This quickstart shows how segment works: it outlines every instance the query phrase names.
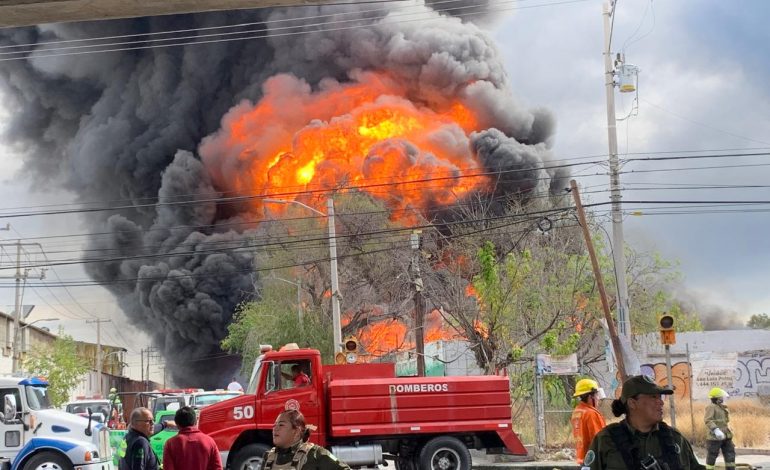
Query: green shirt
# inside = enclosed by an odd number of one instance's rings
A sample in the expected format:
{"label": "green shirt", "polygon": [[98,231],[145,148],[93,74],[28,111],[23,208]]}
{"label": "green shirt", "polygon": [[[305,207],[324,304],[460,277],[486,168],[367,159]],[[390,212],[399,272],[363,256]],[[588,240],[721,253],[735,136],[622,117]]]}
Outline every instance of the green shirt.
{"label": "green shirt", "polygon": [[[639,458],[643,459],[651,455],[662,464],[662,451],[659,439],[660,430],[658,426],[648,433],[643,433],[634,429],[624,420],[619,423],[614,423],[607,426],[595,436],[584,459],[584,466],[590,467],[591,470],[626,470],[626,465],[622,455],[617,449],[610,433],[613,428],[624,425],[630,433],[631,442],[639,449]],[[683,470],[702,470],[706,468],[699,463],[693,452],[691,445],[678,431],[672,428],[673,439],[678,452],[678,459]]]}

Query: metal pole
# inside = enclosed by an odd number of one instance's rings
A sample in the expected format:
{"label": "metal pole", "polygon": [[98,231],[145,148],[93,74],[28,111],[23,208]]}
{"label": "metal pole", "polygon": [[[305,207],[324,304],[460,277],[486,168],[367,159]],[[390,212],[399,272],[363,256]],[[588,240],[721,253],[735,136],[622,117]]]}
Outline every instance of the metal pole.
{"label": "metal pole", "polygon": [[609,155],[610,183],[612,207],[612,250],[617,288],[617,300],[616,304],[619,333],[629,338],[631,329],[628,318],[628,291],[625,276],[626,269],[624,253],[624,241],[620,185],[619,178],[619,164],[618,160],[616,119],[614,97],[615,88],[613,63],[611,49],[611,36],[610,23],[611,17],[614,13],[614,0],[611,7],[609,3],[605,3],[603,12],[605,44],[604,48],[605,80],[607,112]]}
{"label": "metal pole", "polygon": [[100,319],[96,319],[94,320],[86,320],[86,324],[92,323],[96,323],[97,327],[97,341],[96,362],[95,366],[97,373],[97,379],[98,383],[96,392],[104,397],[102,384],[103,382],[103,361],[102,354],[101,331],[101,323],[105,322],[109,322],[112,320]]}
{"label": "metal pole", "polygon": [[688,369],[688,380],[689,398],[689,402],[691,421],[691,425],[692,435],[694,435],[695,429],[695,423],[693,409],[693,395],[692,372],[692,365],[690,357],[689,347],[689,343],[686,343],[686,349]]}
{"label": "metal pole", "polygon": [[340,299],[337,260],[336,239],[334,207],[333,198],[327,199],[327,210],[329,238],[331,286],[332,288],[331,296],[333,320],[333,331],[334,353],[341,352],[342,348],[341,322],[340,315]]}
{"label": "metal pole", "polygon": [[21,241],[19,240],[16,245],[17,249],[16,271],[15,278],[15,303],[14,326],[14,331],[12,349],[12,373],[14,374],[18,373],[20,360],[19,341],[20,315],[21,315],[21,281],[22,277],[20,268],[21,246]]}
{"label": "metal pole", "polygon": [[[674,388],[672,380],[672,370],[670,349],[670,345],[665,345],[666,364],[667,372],[668,387],[673,390]],[[670,410],[671,426],[676,428],[676,420],[674,400],[674,394],[669,397],[670,406]]]}
{"label": "metal pole", "polygon": [[297,311],[298,315],[299,327],[302,328],[303,320],[303,312],[301,298],[301,286],[302,286],[300,277],[298,277],[296,282],[297,292]]}
{"label": "metal pole", "polygon": [[546,444],[545,420],[544,417],[544,400],[542,386],[542,376],[538,373],[537,366],[537,360],[535,360],[535,401],[536,423],[536,443],[539,452],[543,452],[545,448]]}
{"label": "metal pole", "polygon": [[148,347],[147,350],[146,374],[147,381],[146,384],[146,390],[150,390],[150,355],[154,348],[152,347]]}
{"label": "metal pole", "polygon": [[102,393],[102,362],[101,331],[101,320],[96,319],[97,333],[97,343],[96,358],[97,380],[97,391],[100,396]]}

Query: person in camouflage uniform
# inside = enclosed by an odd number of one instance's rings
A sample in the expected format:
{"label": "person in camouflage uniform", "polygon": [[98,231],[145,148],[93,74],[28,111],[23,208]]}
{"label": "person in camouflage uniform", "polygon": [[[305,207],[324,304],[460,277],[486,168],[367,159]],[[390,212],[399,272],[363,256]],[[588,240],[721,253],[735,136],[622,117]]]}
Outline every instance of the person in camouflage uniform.
{"label": "person in camouflage uniform", "polygon": [[707,442],[707,450],[706,469],[713,470],[715,463],[721,449],[725,463],[726,470],[734,470],[736,466],[735,461],[736,456],[732,430],[729,427],[729,412],[727,406],[724,405],[724,399],[729,396],[727,392],[720,388],[716,387],[709,392],[709,396],[711,403],[706,408],[704,418],[705,423],[708,429]]}
{"label": "person in camouflage uniform", "polygon": [[659,469],[678,470],[705,470],[694,455],[691,445],[680,433],[663,422],[663,395],[673,395],[673,390],[659,387],[650,376],[633,376],[624,382],[620,399],[612,401],[612,412],[617,418],[625,414],[625,419],[618,423],[610,424],[595,436],[583,460],[583,469],[598,470],[655,470]]}
{"label": "person in camouflage uniform", "polygon": [[308,442],[310,430],[306,423],[303,415],[297,410],[285,410],[277,417],[273,429],[273,442],[275,446],[264,455],[261,470],[350,470],[349,466],[337,459],[331,452],[320,446]]}

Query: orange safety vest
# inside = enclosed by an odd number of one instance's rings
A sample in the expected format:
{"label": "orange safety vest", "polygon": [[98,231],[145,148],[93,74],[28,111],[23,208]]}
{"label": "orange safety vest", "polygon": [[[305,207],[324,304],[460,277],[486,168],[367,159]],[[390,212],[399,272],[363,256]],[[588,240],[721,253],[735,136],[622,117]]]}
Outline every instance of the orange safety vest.
{"label": "orange safety vest", "polygon": [[574,410],[572,414],[571,420],[575,442],[576,454],[576,459],[579,464],[582,464],[585,455],[595,435],[606,426],[605,420],[601,413],[594,407],[586,403],[581,401]]}

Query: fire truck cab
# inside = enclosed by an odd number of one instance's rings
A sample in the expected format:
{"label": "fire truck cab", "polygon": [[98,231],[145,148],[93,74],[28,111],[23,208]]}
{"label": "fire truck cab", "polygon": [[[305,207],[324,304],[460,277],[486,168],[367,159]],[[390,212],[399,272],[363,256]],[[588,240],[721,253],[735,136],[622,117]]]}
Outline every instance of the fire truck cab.
{"label": "fire truck cab", "polygon": [[253,379],[244,395],[206,407],[200,413],[199,428],[215,439],[224,463],[232,470],[257,469],[265,452],[272,446],[272,428],[277,415],[285,409],[299,408],[308,423],[317,426],[311,435],[311,441],[328,448],[340,459],[353,467],[372,467],[392,459],[399,470],[470,470],[471,460],[469,449],[486,449],[488,453],[506,453],[526,455],[526,450],[512,429],[509,384],[507,377],[492,376],[460,377],[396,377],[394,363],[323,365],[319,351],[311,349],[268,351],[258,359]]}

